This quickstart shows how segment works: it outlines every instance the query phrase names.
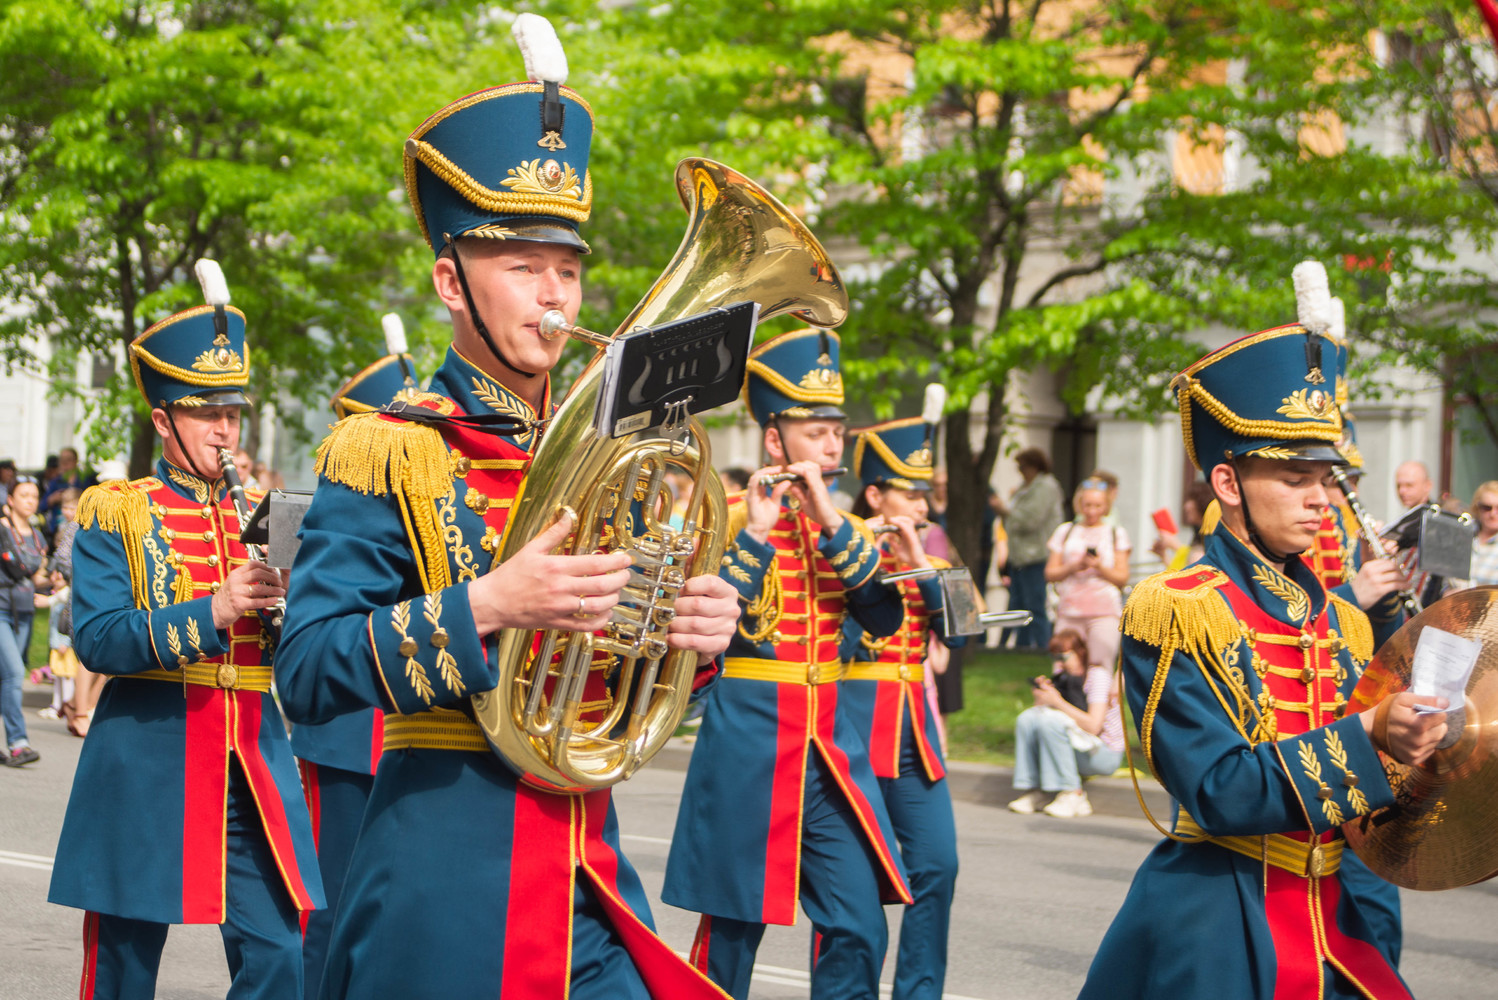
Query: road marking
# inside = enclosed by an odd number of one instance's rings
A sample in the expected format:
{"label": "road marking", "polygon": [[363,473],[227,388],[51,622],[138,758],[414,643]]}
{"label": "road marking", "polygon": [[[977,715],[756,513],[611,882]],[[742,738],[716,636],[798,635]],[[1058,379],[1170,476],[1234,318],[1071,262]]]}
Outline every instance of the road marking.
{"label": "road marking", "polygon": [[50,857],[0,850],[0,863],[6,864],[18,867],[47,871],[51,871],[55,860]]}
{"label": "road marking", "polygon": [[[807,971],[756,963],[753,973],[754,978],[777,985],[810,988],[810,977]],[[0,850],[0,864],[45,871],[52,871],[55,859],[50,857]],[[628,839],[670,846],[671,839],[632,834],[621,834],[621,839]],[[977,1000],[981,999],[955,994],[943,993],[942,1000]],[[892,994],[890,984],[880,983],[880,997],[888,997]]]}
{"label": "road marking", "polygon": [[672,842],[670,838],[665,838],[634,834],[627,834],[621,833],[619,837],[623,840],[632,840],[659,845],[670,846]]}

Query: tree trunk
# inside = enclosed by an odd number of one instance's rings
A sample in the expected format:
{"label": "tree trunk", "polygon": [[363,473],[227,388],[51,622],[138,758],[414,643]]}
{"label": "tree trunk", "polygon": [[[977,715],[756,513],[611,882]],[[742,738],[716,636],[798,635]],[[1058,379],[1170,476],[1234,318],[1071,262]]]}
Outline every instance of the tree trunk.
{"label": "tree trunk", "polygon": [[948,505],[946,515],[946,531],[961,562],[972,569],[975,580],[981,589],[987,568],[981,565],[983,525],[983,513],[987,495],[987,475],[981,468],[981,463],[975,462],[969,439],[971,415],[967,410],[948,415],[946,449],[948,480]]}
{"label": "tree trunk", "polygon": [[129,464],[129,478],[136,479],[149,475],[152,469],[157,435],[149,413],[137,414],[135,421],[135,429],[131,446]]}

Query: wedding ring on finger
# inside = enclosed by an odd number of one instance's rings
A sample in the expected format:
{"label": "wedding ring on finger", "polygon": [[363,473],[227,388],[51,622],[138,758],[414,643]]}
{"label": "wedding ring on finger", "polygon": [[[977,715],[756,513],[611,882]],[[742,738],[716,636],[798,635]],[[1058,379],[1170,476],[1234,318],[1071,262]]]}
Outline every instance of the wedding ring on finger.
{"label": "wedding ring on finger", "polygon": [[576,619],[585,619],[590,617],[586,611],[585,604],[585,597],[580,595],[578,598],[579,603],[578,608],[571,616]]}

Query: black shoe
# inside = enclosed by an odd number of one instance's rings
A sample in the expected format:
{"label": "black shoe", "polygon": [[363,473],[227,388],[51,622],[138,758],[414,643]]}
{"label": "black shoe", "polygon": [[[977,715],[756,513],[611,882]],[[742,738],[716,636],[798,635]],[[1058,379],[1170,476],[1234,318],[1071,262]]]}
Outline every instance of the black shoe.
{"label": "black shoe", "polygon": [[7,766],[20,767],[40,760],[40,754],[30,746],[22,746],[13,750],[8,758],[4,762]]}

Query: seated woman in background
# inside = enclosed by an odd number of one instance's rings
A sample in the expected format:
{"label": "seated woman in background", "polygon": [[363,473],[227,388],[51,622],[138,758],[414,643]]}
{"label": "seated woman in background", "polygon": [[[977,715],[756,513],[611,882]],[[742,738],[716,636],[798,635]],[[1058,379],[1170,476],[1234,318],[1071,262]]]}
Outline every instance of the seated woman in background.
{"label": "seated woman in background", "polygon": [[[1012,812],[1034,814],[1047,792],[1056,796],[1043,810],[1048,815],[1065,818],[1091,815],[1092,807],[1082,787],[1082,776],[1109,775],[1120,766],[1124,750],[1124,734],[1112,667],[1090,663],[1087,643],[1077,631],[1066,628],[1054,634],[1049,649],[1054,659],[1053,677],[1032,680],[1034,705],[1021,713],[1015,725],[1016,755],[1014,786],[1022,794],[1007,806]],[[1079,681],[1085,707],[1079,706],[1073,692]]]}

